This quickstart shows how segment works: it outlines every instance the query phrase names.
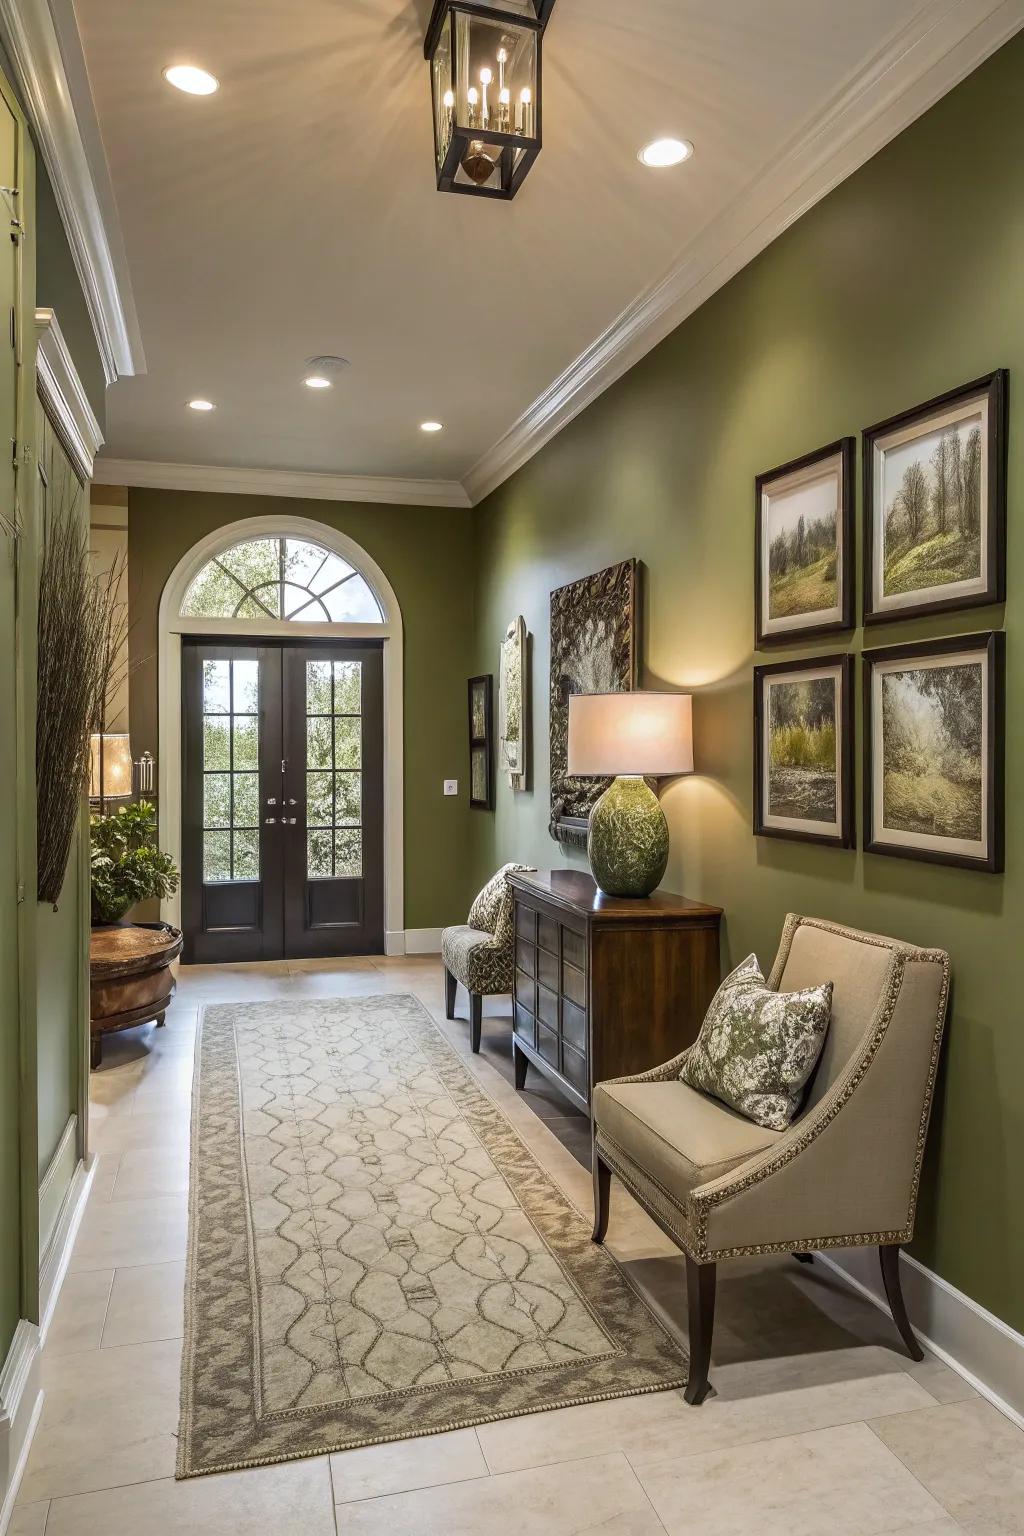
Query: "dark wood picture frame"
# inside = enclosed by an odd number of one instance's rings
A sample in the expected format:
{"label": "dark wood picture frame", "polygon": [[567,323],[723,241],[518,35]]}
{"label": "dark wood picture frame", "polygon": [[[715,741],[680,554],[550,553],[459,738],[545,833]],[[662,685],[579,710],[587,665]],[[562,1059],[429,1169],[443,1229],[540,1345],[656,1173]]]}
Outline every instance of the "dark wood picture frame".
{"label": "dark wood picture frame", "polygon": [[[754,835],[842,848],[855,847],[854,805],[855,801],[854,783],[853,688],[854,658],[848,652],[754,666],[754,806],[753,827]],[[838,834],[767,825],[764,789],[764,734],[765,682],[770,679],[812,677],[834,668],[839,668],[837,724],[840,730],[837,750],[838,790],[837,794]]]}
{"label": "dark wood picture frame", "polygon": [[[755,529],[755,650],[786,643],[793,644],[824,635],[851,631],[855,625],[855,543],[854,530],[855,508],[856,445],[854,436],[848,436],[756,476],[754,497]],[[765,544],[763,496],[773,483],[800,473],[838,456],[841,463],[841,493],[837,510],[837,552],[839,556],[838,593],[840,617],[817,624],[809,623],[765,631],[769,622],[767,596],[764,586],[762,566]]]}
{"label": "dark wood picture frame", "polygon": [[[493,674],[486,674],[469,678],[467,690],[468,730],[469,734],[469,803],[471,808],[493,811],[495,802],[494,748],[493,735]],[[485,765],[486,793],[484,798],[473,797],[473,762],[476,754],[482,754]],[[475,731],[474,712],[475,695],[479,691],[483,696],[484,731],[481,735]]]}
{"label": "dark wood picture frame", "polygon": [[[868,852],[1000,874],[1004,866],[1005,757],[1005,634],[1001,631],[989,631],[878,648],[864,652],[863,704],[864,850]],[[882,841],[875,836],[873,770],[875,750],[873,679],[878,664],[890,661],[910,661],[973,653],[986,657],[984,682],[987,693],[987,716],[982,759],[985,781],[985,856],[979,856]]]}
{"label": "dark wood picture frame", "polygon": [[[1008,371],[1000,369],[865,429],[862,436],[864,624],[899,622],[909,618],[1000,603],[1005,600],[1006,574],[1006,505],[1008,418]],[[955,594],[947,598],[905,602],[902,606],[878,607],[874,589],[876,521],[882,509],[876,506],[875,483],[875,459],[878,442],[902,428],[926,423],[928,418],[979,395],[987,397],[988,415],[986,445],[988,476],[982,488],[981,527],[982,548],[987,548],[987,580],[984,588],[972,594]]]}

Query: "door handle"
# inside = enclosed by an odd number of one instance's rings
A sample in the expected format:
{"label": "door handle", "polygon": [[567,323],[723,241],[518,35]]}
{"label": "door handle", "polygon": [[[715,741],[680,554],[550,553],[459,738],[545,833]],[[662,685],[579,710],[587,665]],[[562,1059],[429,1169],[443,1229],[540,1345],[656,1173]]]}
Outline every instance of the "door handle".
{"label": "door handle", "polygon": [[291,817],[282,817],[281,821],[283,825],[296,825],[297,821],[297,817],[293,816]]}
{"label": "door handle", "polygon": [[295,798],[289,797],[284,803],[290,806],[294,806],[298,803]]}

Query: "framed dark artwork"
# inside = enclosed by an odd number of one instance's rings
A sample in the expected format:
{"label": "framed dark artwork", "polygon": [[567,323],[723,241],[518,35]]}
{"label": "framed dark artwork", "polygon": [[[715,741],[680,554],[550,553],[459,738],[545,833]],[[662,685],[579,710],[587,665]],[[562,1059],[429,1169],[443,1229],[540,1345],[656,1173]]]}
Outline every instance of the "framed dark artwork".
{"label": "framed dark artwork", "polygon": [[853,658],[846,654],[759,666],[754,671],[754,834],[852,848],[854,840],[853,669]]}
{"label": "framed dark artwork", "polygon": [[556,840],[585,847],[590,811],[611,780],[570,777],[567,772],[568,703],[571,694],[626,691],[636,687],[638,666],[639,572],[637,560],[629,559],[552,591],[550,601],[551,636],[549,706],[550,797],[549,832]]}
{"label": "framed dark artwork", "polygon": [[470,806],[476,809],[494,810],[493,703],[493,676],[488,674],[470,679],[468,685],[468,704],[470,783]]}
{"label": "framed dark artwork", "polygon": [[1000,370],[866,430],[863,435],[864,533],[864,621],[879,622],[1004,601],[1005,594],[1007,412],[1007,373]]}
{"label": "framed dark artwork", "polygon": [[867,851],[994,872],[1003,869],[1005,719],[1004,634],[988,632],[867,651],[864,656],[864,845]]}
{"label": "framed dark artwork", "polygon": [[850,629],[854,626],[854,537],[855,441],[850,436],[755,477],[755,648],[783,640],[803,639]]}

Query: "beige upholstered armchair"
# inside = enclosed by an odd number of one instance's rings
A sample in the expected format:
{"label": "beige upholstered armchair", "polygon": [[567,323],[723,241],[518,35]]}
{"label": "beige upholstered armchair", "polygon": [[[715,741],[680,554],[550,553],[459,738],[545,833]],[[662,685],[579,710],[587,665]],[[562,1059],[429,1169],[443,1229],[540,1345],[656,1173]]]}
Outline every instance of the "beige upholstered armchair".
{"label": "beige upholstered armchair", "polygon": [[457,984],[461,983],[469,993],[472,1052],[479,1053],[483,996],[509,992],[512,988],[514,963],[514,929],[513,892],[506,879],[507,873],[527,867],[520,864],[507,863],[491,878],[472,903],[467,924],[448,927],[442,932],[442,957],[445,970],[446,1018],[454,1019]]}
{"label": "beige upholstered armchair", "polygon": [[788,993],[832,980],[834,987],[831,1025],[801,1112],[784,1132],[764,1129],[678,1080],[685,1054],[644,1074],[596,1085],[593,1103],[595,1216],[594,1241],[604,1241],[612,1171],[686,1255],[690,1357],[686,1401],[699,1405],[707,1394],[718,1260],[786,1251],[803,1258],[821,1248],[878,1245],[885,1290],[895,1322],[912,1357],[923,1358],[904,1308],[899,1275],[899,1249],[913,1234],[919,1180],[947,1002],[949,962],[945,952],[924,949],[818,920],[789,915],[768,985]]}

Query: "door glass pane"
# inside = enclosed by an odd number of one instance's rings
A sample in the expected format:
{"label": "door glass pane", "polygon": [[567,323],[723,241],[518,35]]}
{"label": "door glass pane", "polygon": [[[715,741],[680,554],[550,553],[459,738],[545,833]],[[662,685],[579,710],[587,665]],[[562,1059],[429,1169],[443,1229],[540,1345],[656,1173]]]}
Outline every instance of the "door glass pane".
{"label": "door glass pane", "polygon": [[362,827],[361,720],[362,663],[358,661],[334,662],[310,661],[306,668],[307,756],[306,802],[307,842],[307,879],[360,878],[362,873]]}
{"label": "door glass pane", "polygon": [[260,878],[259,839],[259,663],[255,660],[205,660],[203,664],[203,880],[209,883]]}

